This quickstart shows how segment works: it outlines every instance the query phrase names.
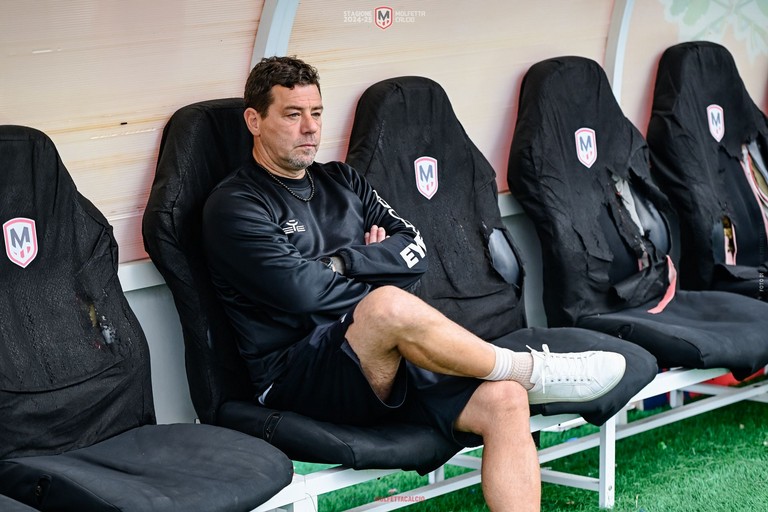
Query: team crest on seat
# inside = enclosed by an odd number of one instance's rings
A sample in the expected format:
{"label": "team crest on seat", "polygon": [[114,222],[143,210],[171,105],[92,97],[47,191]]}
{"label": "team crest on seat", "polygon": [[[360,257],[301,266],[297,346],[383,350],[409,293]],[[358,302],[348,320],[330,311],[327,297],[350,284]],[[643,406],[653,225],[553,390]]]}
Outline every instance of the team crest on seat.
{"label": "team crest on seat", "polygon": [[719,143],[724,135],[725,128],[724,127],[724,112],[721,106],[714,104],[707,106],[707,119],[710,133]]}
{"label": "team crest on seat", "polygon": [[20,217],[9,220],[3,224],[3,231],[6,253],[9,259],[18,266],[25,268],[34,260],[38,252],[38,247],[35,220]]}
{"label": "team crest on seat", "polygon": [[414,161],[415,175],[417,187],[421,194],[428,199],[432,198],[438,190],[438,164],[435,158],[427,156],[422,156]]}
{"label": "team crest on seat", "polygon": [[575,140],[577,152],[577,156],[580,162],[588,168],[590,168],[595,163],[597,156],[596,139],[595,130],[588,128],[580,128],[575,133]]}

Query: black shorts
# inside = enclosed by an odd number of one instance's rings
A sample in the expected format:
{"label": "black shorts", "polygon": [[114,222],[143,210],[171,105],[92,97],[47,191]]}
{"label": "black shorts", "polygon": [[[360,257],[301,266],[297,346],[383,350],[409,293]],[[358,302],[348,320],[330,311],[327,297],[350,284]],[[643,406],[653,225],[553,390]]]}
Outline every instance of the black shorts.
{"label": "black shorts", "polygon": [[392,421],[430,425],[461,446],[479,446],[483,440],[477,435],[455,431],[453,425],[474,392],[483,380],[449,376],[426,371],[403,360],[397,374],[390,398],[386,402],[379,399],[362,373],[359,360],[346,339],[346,330],[353,321],[354,308],[339,321],[318,327],[307,337],[293,346],[289,352],[285,371],[276,379],[266,395],[263,404],[272,408],[293,411],[321,421],[357,425],[369,425]]}

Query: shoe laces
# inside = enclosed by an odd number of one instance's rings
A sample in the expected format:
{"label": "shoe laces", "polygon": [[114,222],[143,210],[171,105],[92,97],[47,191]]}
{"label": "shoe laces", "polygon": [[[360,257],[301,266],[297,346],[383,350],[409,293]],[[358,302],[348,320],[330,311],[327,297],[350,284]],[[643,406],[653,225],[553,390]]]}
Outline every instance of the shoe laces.
{"label": "shoe laces", "polygon": [[[592,380],[592,377],[585,373],[586,366],[584,363],[587,357],[586,353],[582,354],[578,353],[573,353],[566,356],[551,353],[547,344],[542,344],[542,350],[538,351],[527,345],[525,346],[533,353],[543,354],[543,359],[540,377],[542,384],[542,393],[546,393],[546,385],[549,380],[555,382],[560,381],[571,382],[588,382]],[[550,373],[553,373],[550,365],[556,357],[558,359],[563,362],[558,362],[559,368],[555,375],[561,374],[556,379],[550,378]]]}

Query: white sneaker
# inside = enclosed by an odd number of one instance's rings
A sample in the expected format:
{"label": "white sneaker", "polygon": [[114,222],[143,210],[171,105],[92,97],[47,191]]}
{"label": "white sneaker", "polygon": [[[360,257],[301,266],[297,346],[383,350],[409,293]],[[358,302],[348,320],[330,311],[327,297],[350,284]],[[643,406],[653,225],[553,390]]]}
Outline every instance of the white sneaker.
{"label": "white sneaker", "polygon": [[625,372],[626,362],[623,356],[617,353],[600,351],[592,351],[572,353],[551,353],[545,343],[540,352],[530,348],[533,358],[533,372],[530,380],[535,385],[528,392],[529,404],[541,404],[555,402],[585,402],[601,397],[618,384]]}

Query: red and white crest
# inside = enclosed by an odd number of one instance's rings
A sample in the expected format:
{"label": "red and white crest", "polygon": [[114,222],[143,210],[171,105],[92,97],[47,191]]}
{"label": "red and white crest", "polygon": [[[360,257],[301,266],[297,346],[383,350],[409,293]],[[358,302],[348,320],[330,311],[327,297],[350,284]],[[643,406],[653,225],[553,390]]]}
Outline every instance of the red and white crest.
{"label": "red and white crest", "polygon": [[415,175],[417,187],[421,194],[428,199],[432,198],[438,190],[438,164],[435,158],[427,156],[422,156],[414,161]]}
{"label": "red and white crest", "polygon": [[18,266],[25,268],[34,260],[38,252],[38,246],[35,221],[31,219],[18,217],[10,220],[3,224],[3,231],[6,253],[9,259]]}
{"label": "red and white crest", "polygon": [[374,19],[375,25],[382,29],[386,29],[391,26],[394,20],[394,13],[392,8],[383,6],[381,7],[377,7],[374,11]]}
{"label": "red and white crest", "polygon": [[577,156],[580,162],[588,168],[590,168],[595,163],[597,156],[596,138],[595,131],[589,128],[580,128],[575,133],[575,140],[577,152]]}
{"label": "red and white crest", "polygon": [[724,135],[725,130],[724,123],[724,111],[719,105],[714,104],[707,106],[707,117],[709,129],[711,134],[715,139],[716,141],[720,142]]}

